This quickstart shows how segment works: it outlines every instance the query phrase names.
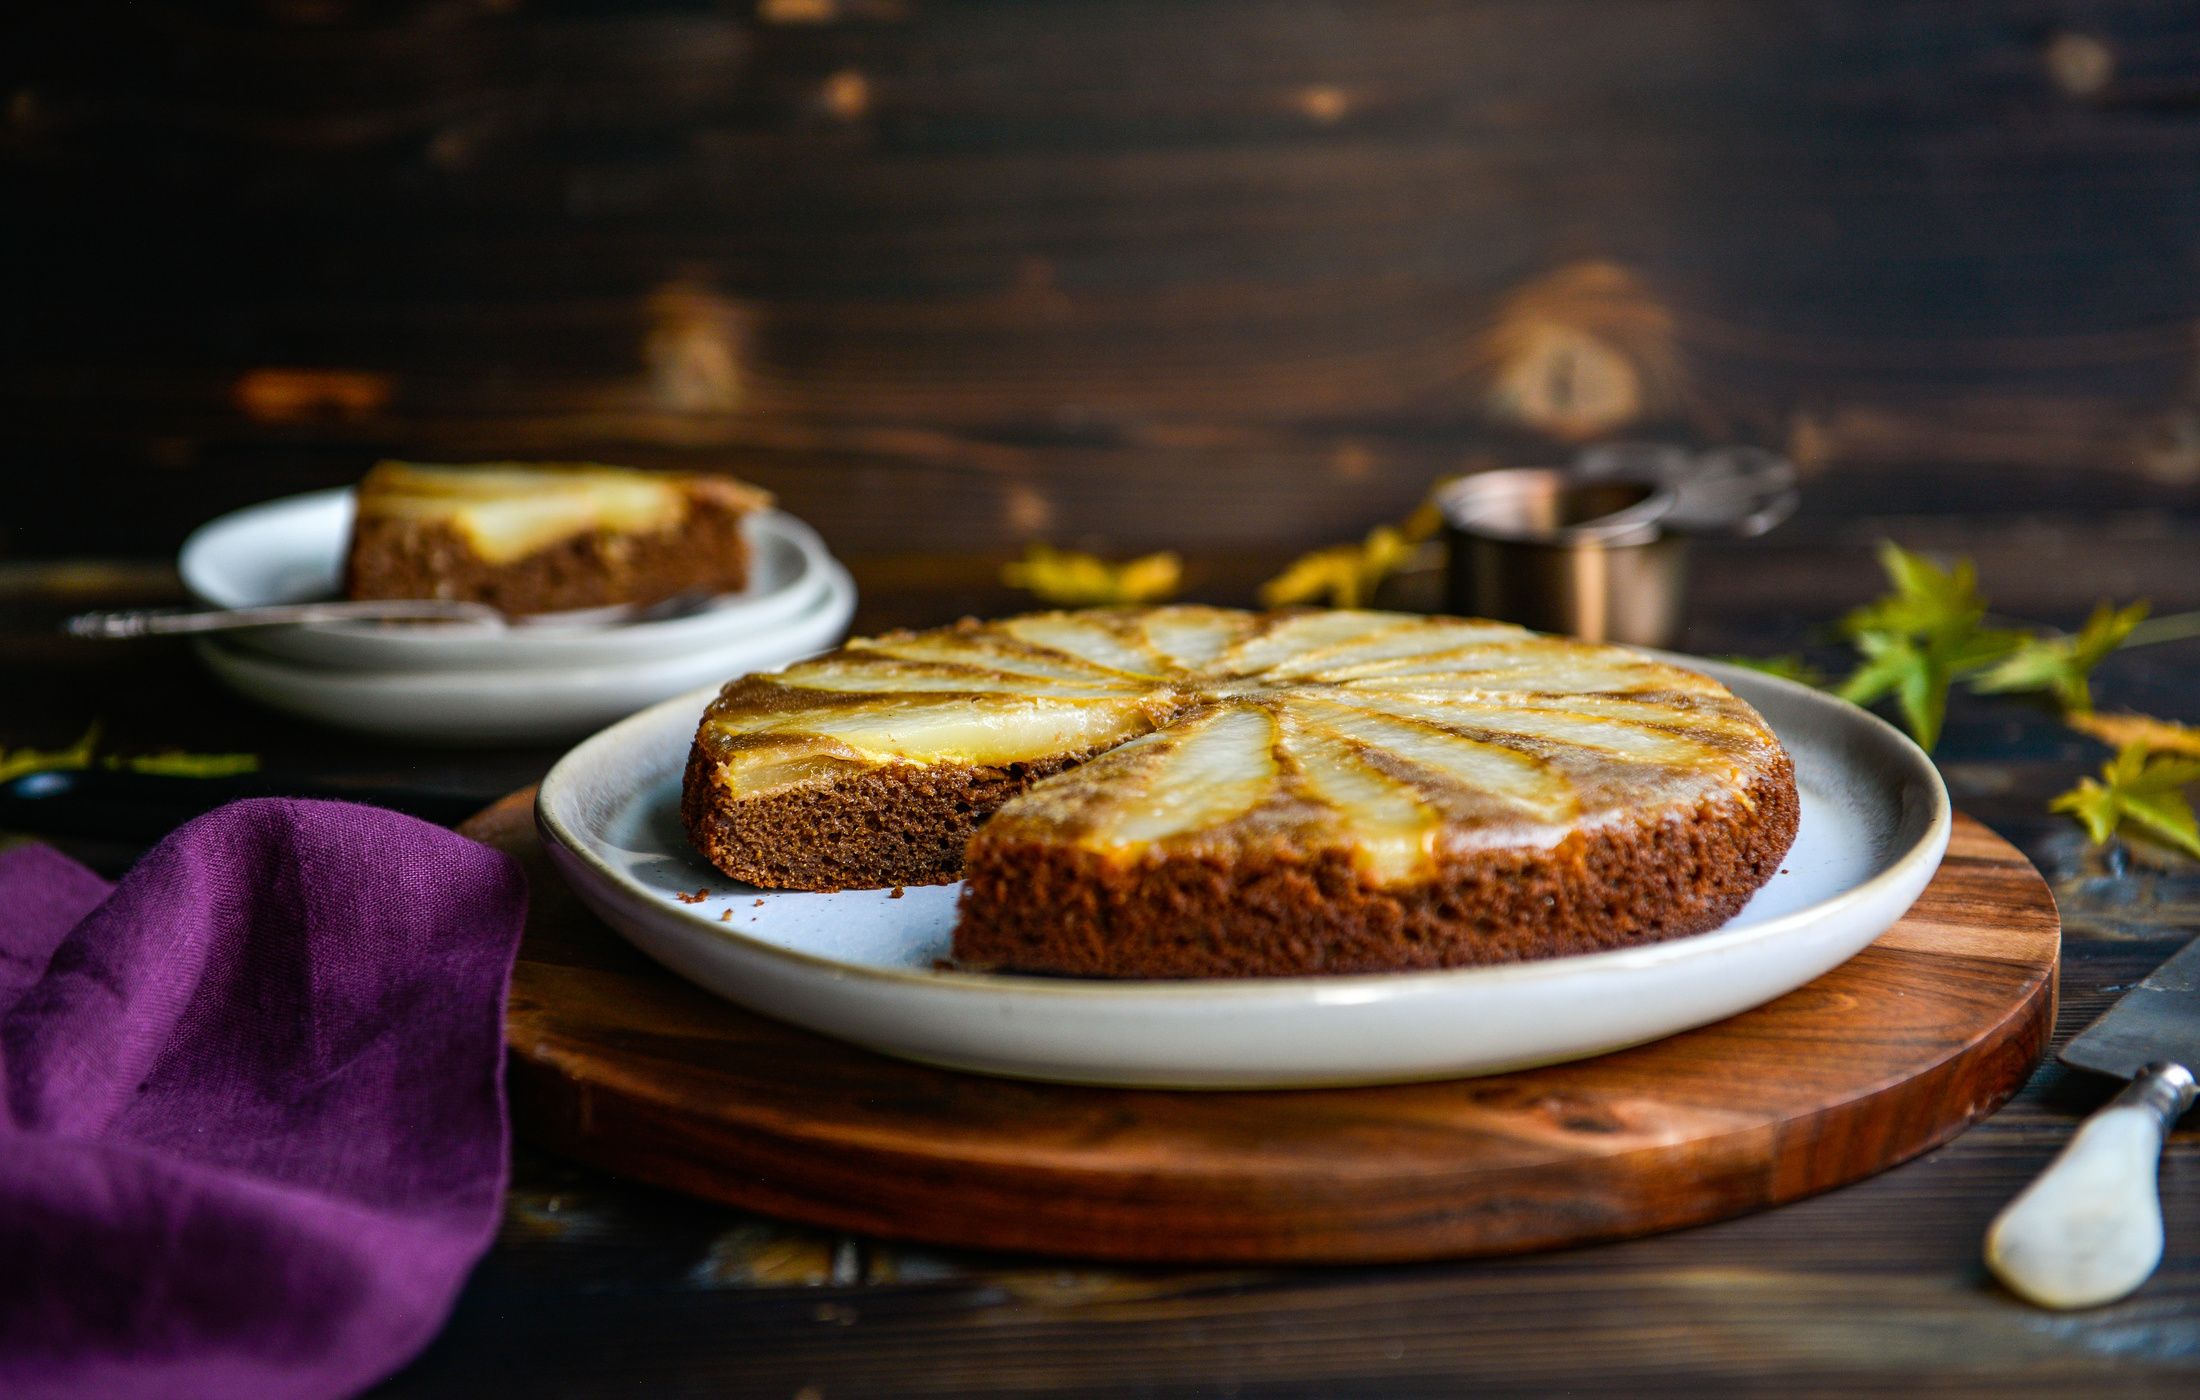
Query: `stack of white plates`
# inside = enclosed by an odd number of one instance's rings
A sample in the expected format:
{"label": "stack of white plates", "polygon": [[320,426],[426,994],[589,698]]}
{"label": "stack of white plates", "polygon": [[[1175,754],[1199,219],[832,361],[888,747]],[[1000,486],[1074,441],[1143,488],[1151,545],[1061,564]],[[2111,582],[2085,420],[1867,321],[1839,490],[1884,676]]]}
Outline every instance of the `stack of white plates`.
{"label": "stack of white plates", "polygon": [[[550,742],[579,736],[655,701],[748,672],[770,670],[841,641],[855,606],[854,583],[807,525],[777,510],[751,517],[752,577],[748,588],[676,617],[607,622],[602,615],[573,614],[517,624],[334,623],[252,629],[203,639],[195,645],[213,673],[240,694],[276,709],[344,728],[412,741],[475,744]],[[201,602],[229,609],[336,597],[354,511],[353,492],[339,489],[272,501],[220,518],[190,536],[178,561],[185,587]]]}

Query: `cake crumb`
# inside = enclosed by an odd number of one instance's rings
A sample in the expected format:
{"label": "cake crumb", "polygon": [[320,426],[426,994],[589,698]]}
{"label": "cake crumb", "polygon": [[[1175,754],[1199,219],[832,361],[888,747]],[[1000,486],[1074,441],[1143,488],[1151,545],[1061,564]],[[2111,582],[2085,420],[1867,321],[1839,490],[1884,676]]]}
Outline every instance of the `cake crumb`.
{"label": "cake crumb", "polygon": [[893,886],[889,893],[889,899],[900,899],[904,897],[904,887],[898,884]]}
{"label": "cake crumb", "polygon": [[709,894],[709,887],[701,887],[691,894],[679,892],[675,892],[675,898],[685,904],[697,904],[703,902]]}
{"label": "cake crumb", "polygon": [[730,908],[723,910],[720,917],[722,922],[729,922],[732,918],[734,911]]}
{"label": "cake crumb", "polygon": [[760,897],[753,901],[753,907],[763,907],[766,901]]}

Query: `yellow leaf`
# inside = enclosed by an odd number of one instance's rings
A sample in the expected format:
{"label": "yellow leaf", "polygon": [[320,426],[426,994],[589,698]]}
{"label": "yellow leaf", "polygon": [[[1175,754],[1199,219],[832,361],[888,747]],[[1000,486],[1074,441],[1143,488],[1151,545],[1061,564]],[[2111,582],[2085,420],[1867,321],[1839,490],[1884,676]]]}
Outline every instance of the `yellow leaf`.
{"label": "yellow leaf", "polygon": [[1422,502],[1400,527],[1401,534],[1410,542],[1418,544],[1434,538],[1439,532],[1443,523],[1443,516],[1440,509],[1432,500]]}
{"label": "yellow leaf", "polygon": [[82,769],[89,766],[100,731],[99,724],[93,723],[75,744],[63,749],[45,750],[24,747],[9,751],[0,749],[0,782],[33,772]]}
{"label": "yellow leaf", "polygon": [[1342,544],[1316,550],[1296,558],[1282,573],[1261,586],[1260,597],[1266,607],[1280,607],[1323,602],[1332,607],[1351,608],[1367,605],[1384,580],[1411,561],[1420,545],[1432,538],[1441,527],[1442,516],[1433,503],[1424,502],[1401,525],[1379,525],[1370,530],[1358,545]]}
{"label": "yellow leaf", "polygon": [[248,753],[194,753],[178,750],[164,750],[156,753],[108,760],[109,764],[137,772],[171,776],[211,778],[257,771],[260,766],[259,756]]}
{"label": "yellow leaf", "polygon": [[2090,713],[2066,717],[2069,726],[2120,749],[2133,744],[2143,745],[2147,751],[2200,756],[2200,728],[2138,714],[2110,714]]}
{"label": "yellow leaf", "polygon": [[1341,545],[1318,550],[1299,557],[1284,572],[1261,586],[1260,597],[1264,605],[1273,608],[1327,601],[1331,606],[1350,607],[1359,605],[1363,555],[1359,546]]}
{"label": "yellow leaf", "polygon": [[[219,777],[254,771],[261,765],[258,755],[247,753],[197,753],[173,749],[143,755],[121,756],[111,754],[98,757],[99,767],[112,770],[119,769],[170,776]],[[0,782],[35,772],[86,769],[93,765],[101,729],[95,722],[77,742],[63,749],[41,750],[25,747],[10,751],[0,750]]]}
{"label": "yellow leaf", "polygon": [[2098,779],[2088,778],[2051,800],[2051,810],[2068,813],[2082,822],[2094,844],[2103,844],[2128,821],[2150,839],[2200,857],[2200,824],[2183,789],[2200,779],[2200,757],[2150,754],[2142,743],[2125,744],[2102,768]]}
{"label": "yellow leaf", "polygon": [[1087,553],[1055,549],[1042,544],[1032,544],[1022,560],[1004,565],[1000,576],[1006,585],[1028,591],[1042,600],[1063,607],[1080,607],[1139,604],[1163,601],[1175,595],[1181,585],[1181,560],[1174,552],[1160,552],[1117,563]]}

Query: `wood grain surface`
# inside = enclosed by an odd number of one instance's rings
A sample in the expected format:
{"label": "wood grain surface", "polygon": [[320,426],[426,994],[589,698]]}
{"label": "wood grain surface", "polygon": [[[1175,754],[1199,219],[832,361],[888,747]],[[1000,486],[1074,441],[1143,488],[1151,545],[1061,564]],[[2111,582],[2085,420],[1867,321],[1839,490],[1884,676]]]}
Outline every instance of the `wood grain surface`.
{"label": "wood grain surface", "polygon": [[[1813,508],[1848,516],[1927,509],[1958,483],[1971,513],[2185,509],[2199,474],[2200,71],[2186,6],[2150,0],[1945,5],[1844,0],[1018,0],[253,0],[18,0],[0,73],[1,450],[13,471],[0,548],[16,554],[161,550],[220,509],[357,477],[375,456],[577,456],[729,470],[766,484],[844,550],[1001,548],[1038,536],[1120,549],[1343,539],[1409,507],[1436,473],[1546,457],[1585,437],[1622,433],[1744,438],[1795,452],[1812,474]],[[88,473],[113,486],[96,512],[73,509]]]}
{"label": "wood grain surface", "polygon": [[[1058,1396],[1082,1399],[1447,1400],[1458,1395],[1817,1396],[2186,1396],[2200,1386],[2200,1122],[2174,1134],[2161,1169],[2169,1248],[2157,1278],[2125,1302],[2072,1316],[2047,1317],[1997,1288],[1978,1259],[1985,1226],[2117,1087],[2046,1059],[2010,1103],[1946,1144],[1853,1185],[1714,1224],[1584,1248],[1449,1262],[1317,1267],[1112,1265],[915,1244],[792,1223],[599,1171],[519,1139],[503,1228],[429,1352],[375,1393],[408,1400],[504,1394],[837,1400]],[[97,718],[108,752],[255,750],[275,775],[357,782],[415,782],[477,793],[483,804],[537,779],[558,754],[549,749],[430,751],[350,740],[237,703],[174,641],[119,646],[60,637],[55,624],[75,609],[183,602],[166,564],[114,559],[0,566],[0,745],[69,745]],[[2200,531],[2176,519],[2070,513],[2034,521],[1978,512],[1976,493],[1954,482],[1933,516],[1893,513],[1843,524],[1809,514],[1764,540],[1702,549],[1686,649],[1704,654],[1824,649],[1811,628],[1878,589],[1874,537],[1977,555],[1988,591],[2010,610],[2075,626],[2097,596],[2151,595],[2162,612],[2200,606]],[[2059,1038],[2088,1023],[2200,928],[2200,864],[2132,842],[2097,848],[2047,801],[2109,753],[2038,708],[1965,692],[1955,695],[1937,759],[1957,804],[2009,839],[2048,877],[2064,921]],[[1016,610],[986,557],[906,554],[855,556],[864,632]],[[2200,651],[2186,645],[2117,653],[2095,675],[2101,704],[2199,720]],[[1284,554],[1283,547],[1195,554],[1196,597],[1241,605]],[[63,838],[61,845],[112,876],[136,853],[132,845]]]}
{"label": "wood grain surface", "polygon": [[2053,1024],[2060,927],[2046,884],[2015,849],[1964,817],[1940,874],[1908,916],[1856,959],[1769,1006],[1646,1047],[1549,1069],[1443,1083],[1353,1090],[1186,1093],[1075,1088],[960,1074],[894,1060],[727,1005],[646,961],[580,907],[541,853],[528,789],[501,801],[463,829],[525,861],[534,898],[508,1016],[517,1130],[530,1141],[640,1180],[816,1224],[944,1244],[1127,1259],[1186,1261],[1374,1261],[1517,1252],[1657,1231],[1743,1213],[1850,1182],[1937,1145],[2000,1105],[2030,1074]]}

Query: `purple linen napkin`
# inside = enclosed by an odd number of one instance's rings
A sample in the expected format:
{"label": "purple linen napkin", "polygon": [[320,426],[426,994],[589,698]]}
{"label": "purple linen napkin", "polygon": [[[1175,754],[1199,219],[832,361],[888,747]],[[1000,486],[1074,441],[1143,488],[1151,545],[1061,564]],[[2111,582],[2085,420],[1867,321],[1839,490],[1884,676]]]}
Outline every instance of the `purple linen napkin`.
{"label": "purple linen napkin", "polygon": [[45,846],[0,851],[0,1340],[0,1396],[331,1396],[352,1393],[397,1369],[432,1338],[496,1225],[508,1158],[502,1076],[502,1005],[525,908],[524,878],[510,857],[409,816],[350,804],[266,799],[234,803],[179,828],[113,887]]}

